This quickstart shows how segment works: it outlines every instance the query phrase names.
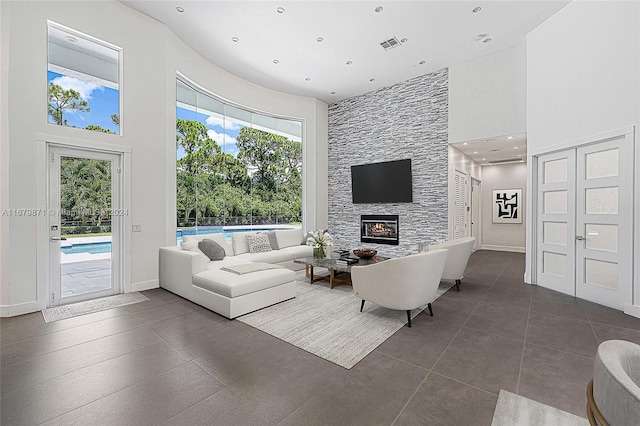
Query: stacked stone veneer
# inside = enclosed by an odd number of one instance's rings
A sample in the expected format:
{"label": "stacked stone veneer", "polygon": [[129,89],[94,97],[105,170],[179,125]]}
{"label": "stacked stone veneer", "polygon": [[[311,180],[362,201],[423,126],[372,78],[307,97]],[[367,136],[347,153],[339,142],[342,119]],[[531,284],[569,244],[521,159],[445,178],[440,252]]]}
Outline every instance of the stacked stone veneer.
{"label": "stacked stone veneer", "polygon": [[[329,106],[328,141],[328,225],[338,247],[351,249],[364,246],[376,248],[381,255],[400,256],[417,251],[419,242],[432,242],[447,238],[448,211],[448,71],[444,69],[363,95],[347,99]],[[412,162],[413,203],[373,204],[353,204],[352,199],[350,167],[356,165],[410,158]],[[360,243],[360,216],[364,214],[399,214],[399,246]]]}

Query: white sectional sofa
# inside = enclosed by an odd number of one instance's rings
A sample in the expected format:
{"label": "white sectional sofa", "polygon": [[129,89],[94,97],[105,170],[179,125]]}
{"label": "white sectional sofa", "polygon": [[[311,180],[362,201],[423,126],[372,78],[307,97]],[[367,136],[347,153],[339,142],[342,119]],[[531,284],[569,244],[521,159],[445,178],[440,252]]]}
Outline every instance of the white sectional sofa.
{"label": "white sectional sofa", "polygon": [[[246,236],[257,232],[237,232],[232,234],[232,243],[227,242],[222,234],[206,234],[183,237],[183,246],[187,247],[205,239],[211,239],[223,247],[226,254],[222,260],[213,261],[197,250],[187,250],[180,246],[164,247],[160,249],[159,257],[160,267],[160,286],[165,289],[231,319],[244,314],[296,297],[295,270],[303,269],[304,265],[294,263],[294,259],[312,256],[313,248],[303,244],[303,233],[300,228],[274,231],[279,249],[251,254]],[[283,268],[262,270],[238,275],[220,268],[251,264],[252,263],[266,263],[280,266]]]}

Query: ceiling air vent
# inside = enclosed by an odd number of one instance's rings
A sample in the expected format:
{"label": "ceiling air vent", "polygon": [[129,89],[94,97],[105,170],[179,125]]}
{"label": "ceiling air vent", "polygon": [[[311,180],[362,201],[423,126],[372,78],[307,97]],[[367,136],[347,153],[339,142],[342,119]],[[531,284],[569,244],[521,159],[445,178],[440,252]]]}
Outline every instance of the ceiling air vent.
{"label": "ceiling air vent", "polygon": [[523,158],[514,158],[512,159],[489,161],[489,163],[493,165],[496,164],[500,164],[518,162],[523,162]]}
{"label": "ceiling air vent", "polygon": [[401,42],[395,37],[394,37],[380,43],[380,44],[385,50],[389,50],[393,48],[397,47],[401,45]]}

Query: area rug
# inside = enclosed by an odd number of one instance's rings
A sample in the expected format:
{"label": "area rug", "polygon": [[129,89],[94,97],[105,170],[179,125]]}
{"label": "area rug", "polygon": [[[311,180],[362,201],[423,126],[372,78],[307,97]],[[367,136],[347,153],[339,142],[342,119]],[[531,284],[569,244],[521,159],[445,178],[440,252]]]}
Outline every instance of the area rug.
{"label": "area rug", "polygon": [[520,396],[504,390],[500,390],[491,426],[534,426],[545,425],[554,426],[558,425],[567,426],[588,426],[589,423],[587,419],[575,415],[536,401]]}
{"label": "area rug", "polygon": [[[406,311],[400,311],[384,308],[372,303],[365,303],[364,312],[359,312],[361,300],[353,294],[352,287],[343,285],[330,289],[327,282],[310,284],[302,271],[297,276],[297,298],[236,318],[240,321],[345,368],[350,369],[362,359],[407,323]],[[453,284],[441,283],[436,298],[448,290]],[[427,305],[412,311],[412,318],[419,314]]]}
{"label": "area rug", "polygon": [[102,311],[114,308],[141,302],[149,299],[137,291],[132,293],[127,293],[66,305],[46,309],[42,311],[43,316],[46,323],[73,317]]}

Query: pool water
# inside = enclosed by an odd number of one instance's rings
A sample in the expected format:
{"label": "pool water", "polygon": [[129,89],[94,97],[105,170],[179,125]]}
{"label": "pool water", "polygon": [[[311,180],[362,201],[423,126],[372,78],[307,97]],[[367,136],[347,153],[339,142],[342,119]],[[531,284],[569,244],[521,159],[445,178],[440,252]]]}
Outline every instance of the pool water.
{"label": "pool water", "polygon": [[[235,232],[260,231],[268,231],[278,229],[292,229],[279,227],[280,228],[257,227],[249,229],[229,229],[225,230],[220,227],[200,227],[196,229],[177,229],[177,245],[181,244],[183,236],[197,235],[217,233],[224,233],[226,240],[231,240],[231,234]],[[76,244],[60,248],[63,254],[74,254],[85,253],[94,254],[111,253],[111,242],[96,242],[98,243]]]}
{"label": "pool water", "polygon": [[111,252],[111,242],[97,242],[99,243],[78,244],[74,244],[70,246],[64,247],[61,248],[62,253],[69,254],[87,253],[92,254],[96,254],[107,253]]}

